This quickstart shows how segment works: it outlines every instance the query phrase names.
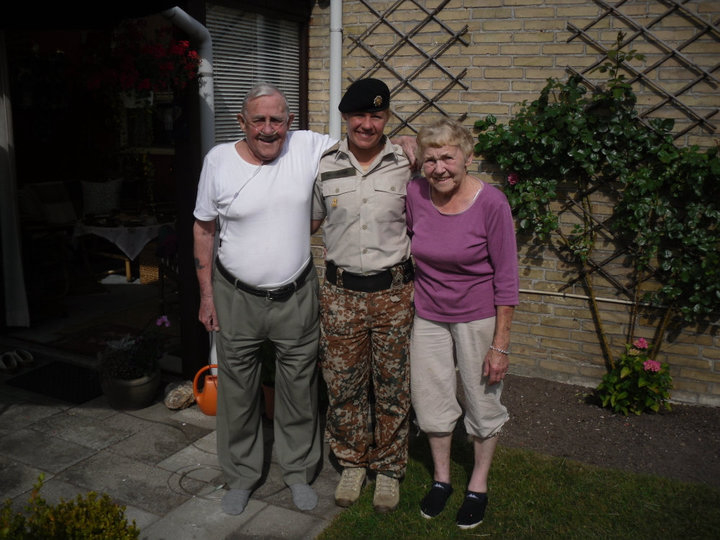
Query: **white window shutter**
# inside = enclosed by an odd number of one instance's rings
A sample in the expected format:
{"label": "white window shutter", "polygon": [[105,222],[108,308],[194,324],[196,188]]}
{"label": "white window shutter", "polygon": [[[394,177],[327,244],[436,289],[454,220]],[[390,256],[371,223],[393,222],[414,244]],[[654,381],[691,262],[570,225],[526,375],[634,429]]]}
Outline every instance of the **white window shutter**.
{"label": "white window shutter", "polygon": [[275,18],[271,19],[255,13],[221,6],[208,4],[206,22],[212,38],[215,112],[215,143],[234,141],[244,135],[237,122],[243,98],[252,86],[259,82],[271,83],[284,92],[289,102],[290,111],[298,115],[300,99],[300,29],[298,23]]}

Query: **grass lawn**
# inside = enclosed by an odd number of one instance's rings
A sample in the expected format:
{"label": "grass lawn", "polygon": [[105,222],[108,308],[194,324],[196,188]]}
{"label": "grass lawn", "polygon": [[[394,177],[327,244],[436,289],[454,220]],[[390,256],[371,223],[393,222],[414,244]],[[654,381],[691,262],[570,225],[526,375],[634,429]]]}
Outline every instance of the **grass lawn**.
{"label": "grass lawn", "polygon": [[523,450],[498,447],[490,474],[489,506],[483,523],[474,529],[463,531],[456,527],[454,519],[463,497],[472,462],[472,447],[463,440],[454,440],[452,471],[453,493],[444,512],[432,520],[421,518],[419,503],[431,483],[431,462],[426,437],[411,438],[410,459],[406,476],[401,485],[401,503],[394,512],[383,515],[375,513],[372,507],[373,483],[366,486],[358,503],[341,513],[318,539],[323,540],[473,538],[534,539],[540,538],[657,540],[720,539],[720,491],[707,486],[601,468]]}

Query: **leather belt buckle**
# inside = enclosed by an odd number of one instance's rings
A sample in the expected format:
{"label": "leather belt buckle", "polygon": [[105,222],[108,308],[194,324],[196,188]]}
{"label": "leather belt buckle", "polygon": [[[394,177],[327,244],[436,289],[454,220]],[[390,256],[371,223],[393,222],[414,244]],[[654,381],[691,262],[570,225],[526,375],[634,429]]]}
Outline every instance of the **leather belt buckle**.
{"label": "leather belt buckle", "polygon": [[404,277],[405,279],[404,273],[405,275],[404,269],[402,265],[397,265],[390,268],[390,270],[392,277],[392,282],[391,287],[398,287],[402,286],[405,282]]}
{"label": "leather belt buckle", "polygon": [[296,288],[295,282],[289,286],[285,287],[279,289],[267,290],[265,296],[268,300],[275,301],[282,301],[286,300],[295,292]]}
{"label": "leather belt buckle", "polygon": [[393,288],[401,287],[413,279],[413,266],[411,260],[407,260],[403,262],[383,271],[378,274],[368,275],[359,275],[346,272],[342,269],[338,267],[331,261],[326,261],[326,280],[337,287],[360,292],[377,292]]}
{"label": "leather belt buckle", "polygon": [[291,297],[294,293],[302,287],[311,271],[314,267],[311,261],[298,279],[294,282],[279,288],[273,289],[261,289],[249,286],[233,276],[220,262],[217,258],[216,265],[219,272],[223,277],[237,289],[247,292],[256,296],[265,298],[271,301],[284,301]]}

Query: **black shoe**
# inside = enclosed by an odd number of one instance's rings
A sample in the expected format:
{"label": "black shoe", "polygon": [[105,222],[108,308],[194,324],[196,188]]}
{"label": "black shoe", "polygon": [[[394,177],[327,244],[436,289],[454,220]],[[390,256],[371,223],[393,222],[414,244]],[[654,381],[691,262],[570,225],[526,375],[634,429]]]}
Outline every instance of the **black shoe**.
{"label": "black shoe", "polygon": [[442,512],[450,495],[452,494],[453,490],[450,484],[441,482],[434,482],[430,490],[420,503],[421,513],[422,517],[429,519],[433,518]]}
{"label": "black shoe", "polygon": [[464,501],[457,513],[456,520],[457,526],[462,529],[471,529],[482,523],[487,505],[488,501],[487,494],[467,491]]}

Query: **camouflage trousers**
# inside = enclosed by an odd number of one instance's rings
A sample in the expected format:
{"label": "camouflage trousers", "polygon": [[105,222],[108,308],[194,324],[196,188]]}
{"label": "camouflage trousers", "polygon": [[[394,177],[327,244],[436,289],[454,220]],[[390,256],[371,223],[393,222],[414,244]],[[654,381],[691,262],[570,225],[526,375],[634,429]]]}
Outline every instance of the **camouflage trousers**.
{"label": "camouflage trousers", "polygon": [[[327,417],[326,437],[340,465],[344,467],[363,467],[398,478],[403,476],[407,465],[410,397],[409,338],[414,310],[412,305],[413,289],[412,282],[383,291],[369,293],[347,290],[325,282],[321,289],[321,327],[320,354],[323,377],[327,385],[329,402]],[[371,403],[371,389],[375,399]]]}

